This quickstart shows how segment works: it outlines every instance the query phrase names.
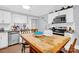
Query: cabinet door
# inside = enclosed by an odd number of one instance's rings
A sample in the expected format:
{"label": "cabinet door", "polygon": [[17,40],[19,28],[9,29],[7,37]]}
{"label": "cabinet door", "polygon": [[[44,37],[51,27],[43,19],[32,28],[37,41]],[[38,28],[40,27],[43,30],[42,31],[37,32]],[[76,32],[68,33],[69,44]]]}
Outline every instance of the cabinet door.
{"label": "cabinet door", "polygon": [[67,22],[73,22],[73,8],[71,8],[66,11],[67,15],[66,16]]}
{"label": "cabinet door", "polygon": [[2,38],[1,36],[2,36],[0,32],[0,49],[1,47],[1,43],[2,41],[1,42]]}
{"label": "cabinet door", "polygon": [[0,10],[0,23],[2,23],[3,19],[3,11]]}
{"label": "cabinet door", "polygon": [[14,23],[27,23],[27,17],[23,15],[15,14],[13,14],[13,17]]}
{"label": "cabinet door", "polygon": [[9,12],[4,11],[3,13],[3,17],[4,23],[11,23],[11,13]]}
{"label": "cabinet door", "polygon": [[52,23],[54,18],[58,16],[58,12],[54,12],[56,13],[49,14],[48,17],[48,24],[51,24]]}
{"label": "cabinet door", "polygon": [[1,41],[0,48],[4,48],[8,46],[8,33],[1,33]]}

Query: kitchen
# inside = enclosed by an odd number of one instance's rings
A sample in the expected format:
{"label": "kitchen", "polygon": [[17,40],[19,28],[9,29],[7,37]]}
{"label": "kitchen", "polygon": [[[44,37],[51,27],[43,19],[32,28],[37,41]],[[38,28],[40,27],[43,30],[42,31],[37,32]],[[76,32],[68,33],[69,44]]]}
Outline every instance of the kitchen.
{"label": "kitchen", "polygon": [[[18,48],[20,51],[16,53],[18,53],[21,52],[21,48],[22,47],[21,44],[22,43],[24,49],[25,46],[22,42],[23,37],[24,38],[27,39],[27,37],[22,34],[33,33],[36,35],[37,33],[39,33],[37,34],[42,33],[41,35],[37,36],[37,38],[40,37],[42,37],[43,32],[45,32],[45,35],[50,36],[54,34],[55,35],[59,35],[56,37],[59,37],[67,39],[69,38],[64,37],[66,36],[69,36],[69,34],[71,39],[70,41],[68,39],[66,43],[65,42],[63,46],[66,44],[67,46],[64,48],[67,50],[68,50],[70,46],[69,46],[70,44],[72,44],[74,39],[77,38],[77,41],[76,48],[79,49],[78,45],[79,46],[78,40],[79,42],[78,38],[79,40],[78,27],[79,29],[78,24],[79,26],[78,21],[78,17],[79,19],[78,14],[79,6],[75,6],[74,4],[74,6],[62,5],[42,5],[44,6],[40,5],[31,5],[29,8],[27,5],[27,9],[22,9],[26,7],[25,6],[19,5],[7,6],[9,5],[1,5],[0,8],[0,49],[2,50],[0,50],[2,53],[7,53],[5,52],[4,51],[4,50],[8,51],[6,52],[9,53],[8,50],[11,50],[7,48],[9,48],[14,49],[10,47],[17,45],[18,43],[20,46],[20,48]],[[58,52],[59,50],[58,51],[56,50],[52,52]],[[10,53],[15,53],[15,52],[10,51]],[[67,45],[68,41],[70,42],[69,44],[69,45],[68,45]],[[30,49],[30,50],[34,48],[33,47],[31,48]],[[48,51],[49,53],[52,51]],[[32,35],[28,36],[31,37],[31,36]],[[48,45],[49,49],[51,46],[49,47]],[[34,50],[36,48],[35,46]],[[29,39],[31,40],[30,37]],[[32,45],[31,42],[30,44]],[[22,51],[23,52],[24,52],[26,51]],[[60,39],[59,41],[61,41]],[[41,51],[43,51],[42,49]],[[32,50],[31,52],[33,52]],[[47,52],[46,50],[45,52]],[[77,52],[79,52],[78,50]],[[48,33],[49,32],[51,33]],[[29,43],[29,40],[28,41]]]}

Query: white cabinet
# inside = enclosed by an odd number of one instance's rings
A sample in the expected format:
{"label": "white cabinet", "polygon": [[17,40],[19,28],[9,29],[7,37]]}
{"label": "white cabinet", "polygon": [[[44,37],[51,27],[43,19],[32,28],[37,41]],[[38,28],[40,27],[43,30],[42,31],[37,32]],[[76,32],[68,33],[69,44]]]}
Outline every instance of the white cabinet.
{"label": "white cabinet", "polygon": [[27,16],[17,14],[13,14],[13,19],[14,23],[27,23]]}
{"label": "white cabinet", "polygon": [[3,17],[4,23],[11,23],[11,13],[9,12],[4,11],[3,13]]}
{"label": "white cabinet", "polygon": [[9,12],[0,10],[0,23],[11,23],[11,13]]}
{"label": "white cabinet", "polygon": [[2,23],[3,19],[3,13],[0,9],[0,23]]}
{"label": "white cabinet", "polygon": [[2,33],[0,33],[0,49],[1,47],[2,37]]}
{"label": "white cabinet", "polygon": [[69,8],[71,9],[67,9],[66,14],[67,23],[68,22],[74,22],[73,19],[74,15],[73,17],[73,8]]}
{"label": "white cabinet", "polygon": [[3,48],[8,47],[8,33],[6,32],[1,32],[0,35],[0,48]]}

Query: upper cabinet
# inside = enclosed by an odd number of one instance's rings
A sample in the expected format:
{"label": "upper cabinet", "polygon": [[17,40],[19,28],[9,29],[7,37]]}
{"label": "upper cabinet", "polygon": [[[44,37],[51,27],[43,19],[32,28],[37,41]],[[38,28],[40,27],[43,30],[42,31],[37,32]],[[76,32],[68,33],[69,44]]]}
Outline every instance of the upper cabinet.
{"label": "upper cabinet", "polygon": [[66,15],[66,22],[69,22],[67,23],[72,22],[73,22],[73,8],[69,8],[69,9],[64,10],[52,13],[48,15],[48,23],[51,24],[53,22],[54,18],[58,17],[59,16]]}
{"label": "upper cabinet", "polygon": [[9,12],[0,10],[0,23],[11,23],[11,13]]}
{"label": "upper cabinet", "polygon": [[3,21],[3,11],[0,10],[0,23],[4,22]]}
{"label": "upper cabinet", "polygon": [[67,15],[66,16],[67,22],[74,22],[74,20],[73,16],[74,18],[73,13],[73,8],[71,8],[66,11]]}
{"label": "upper cabinet", "polygon": [[12,16],[14,24],[15,23],[27,23],[27,16],[18,14],[13,14]]}

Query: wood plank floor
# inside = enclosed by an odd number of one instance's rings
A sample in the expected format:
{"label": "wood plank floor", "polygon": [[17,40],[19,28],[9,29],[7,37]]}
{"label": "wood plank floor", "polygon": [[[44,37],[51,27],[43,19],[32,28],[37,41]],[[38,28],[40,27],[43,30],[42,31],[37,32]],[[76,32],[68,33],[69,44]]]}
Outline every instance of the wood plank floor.
{"label": "wood plank floor", "polygon": [[[11,46],[7,48],[3,49],[0,50],[0,53],[21,53],[21,44],[18,44]],[[29,50],[31,49],[27,48],[26,49],[26,53],[27,53],[31,52]],[[74,53],[79,53],[79,50],[78,50]],[[61,53],[61,52],[60,51],[60,53]]]}
{"label": "wood plank floor", "polygon": [[[7,48],[0,50],[0,53],[21,53],[21,44],[17,44],[12,46],[11,46]],[[29,53],[29,48],[26,48],[26,53]]]}

